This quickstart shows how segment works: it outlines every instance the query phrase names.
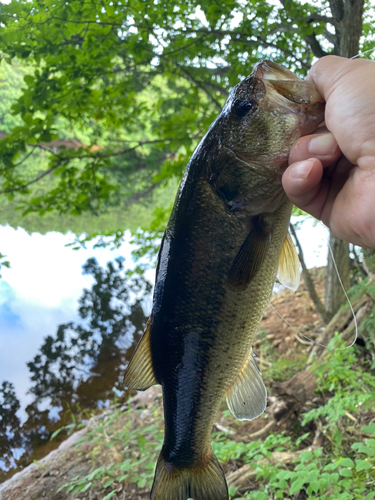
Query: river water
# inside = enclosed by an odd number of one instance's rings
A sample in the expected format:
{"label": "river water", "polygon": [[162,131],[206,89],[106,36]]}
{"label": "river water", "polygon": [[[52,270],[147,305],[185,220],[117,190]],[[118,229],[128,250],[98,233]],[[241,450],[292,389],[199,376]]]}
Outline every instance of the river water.
{"label": "river water", "polygon": [[[1,268],[0,291],[0,482],[35,459],[40,459],[59,444],[67,435],[63,431],[51,442],[49,438],[55,430],[72,422],[72,413],[82,416],[83,409],[93,409],[105,406],[115,397],[125,398],[121,381],[125,366],[139,339],[151,307],[151,291],[155,272],[151,270],[142,275],[127,276],[126,271],[134,269],[136,264],[131,254],[130,233],[119,249],[93,248],[93,244],[76,251],[65,245],[74,240],[74,235],[52,232],[42,235],[37,233],[29,234],[21,228],[15,229],[8,226],[0,226],[0,251],[10,261],[11,269]],[[308,267],[325,265],[327,232],[321,225],[314,226],[312,221],[306,221],[298,234],[303,246]]]}

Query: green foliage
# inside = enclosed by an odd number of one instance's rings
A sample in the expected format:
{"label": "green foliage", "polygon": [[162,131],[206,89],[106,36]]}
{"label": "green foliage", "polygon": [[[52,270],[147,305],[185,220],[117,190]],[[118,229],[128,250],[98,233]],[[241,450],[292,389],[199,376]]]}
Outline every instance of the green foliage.
{"label": "green foliage", "polygon": [[[48,212],[42,217],[34,212],[23,216],[21,211],[15,209],[19,203],[15,200],[11,201],[4,200],[0,214],[0,225],[8,224],[14,228],[22,227],[29,232],[37,232],[44,234],[50,231],[57,231],[64,233],[70,231],[76,235],[73,244],[77,249],[96,238],[95,247],[110,245],[116,247],[122,244],[126,228],[135,233],[140,227],[148,228],[154,216],[155,205],[162,209],[169,207],[177,188],[176,182],[172,182],[166,186],[157,186],[147,201],[141,200],[135,204],[128,204],[125,198],[119,206],[110,206],[106,212],[98,216],[89,213],[79,216],[66,215],[62,217],[56,211]],[[48,179],[43,186],[39,186],[38,190],[48,189]]]}
{"label": "green foliage", "polygon": [[[146,410],[137,410],[129,408],[125,411],[117,409],[108,417],[101,418],[96,417],[77,446],[92,445],[90,454],[93,464],[93,470],[86,477],[75,477],[59,489],[65,489],[67,493],[76,494],[80,492],[90,491],[94,489],[104,495],[103,499],[113,497],[123,482],[127,485],[134,483],[140,488],[151,487],[154,473],[154,467],[162,444],[163,436],[161,413],[157,408]],[[110,457],[109,464],[103,462]]]}
{"label": "green foliage", "polygon": [[[302,452],[293,462],[293,470],[285,470],[280,464],[264,467],[254,464],[257,471],[257,477],[269,482],[263,492],[257,491],[245,496],[244,498],[258,500],[265,498],[290,498],[294,493],[304,490],[309,498],[316,498],[322,500],[337,500],[372,499],[375,495],[372,491],[375,484],[374,459],[375,445],[368,454],[364,453],[353,460],[349,457],[332,460],[325,456],[322,448]],[[357,450],[361,443],[354,443],[353,447]],[[365,433],[368,426],[361,428]],[[266,493],[273,496],[262,496]]]}
{"label": "green foliage", "polygon": [[1,97],[0,106],[0,132],[9,133],[13,128],[22,124],[22,119],[18,116],[14,116],[10,111],[13,106],[22,93],[22,88],[24,84],[23,79],[25,74],[25,70],[19,67],[16,60],[13,66],[9,65],[3,59],[0,64],[0,93]]}
{"label": "green foliage", "polygon": [[[21,69],[14,78],[24,80],[9,88],[9,135],[0,142],[0,159],[4,166],[0,173],[0,192],[11,197],[18,192],[24,197],[23,210],[43,214],[53,210],[72,215],[88,212],[99,214],[126,198],[133,202],[149,194],[155,184],[181,175],[194,148],[221,108],[230,88],[249,73],[255,62],[267,57],[290,68],[302,76],[306,75],[316,49],[332,51],[334,35],[325,29],[329,23],[329,1],[269,3],[263,0],[209,2],[205,0],[144,2],[97,0],[82,3],[78,0],[62,2],[14,0],[1,8],[0,20],[2,24],[0,47],[3,61]],[[34,148],[44,151],[46,165],[30,178],[24,168],[24,159]],[[372,9],[368,3],[365,16],[363,48],[367,47],[374,34]],[[53,176],[53,182],[41,193],[37,194],[30,188],[46,177]],[[76,145],[63,147],[52,141],[66,137],[77,138]]]}
{"label": "green foliage", "polygon": [[295,353],[291,354],[287,357],[280,355],[276,348],[272,347],[272,341],[267,338],[268,332],[266,331],[260,331],[257,335],[258,340],[257,345],[257,351],[259,348],[259,358],[267,360],[267,368],[261,372],[266,385],[272,383],[272,381],[282,382],[288,380],[295,374],[304,368],[307,359],[305,354],[301,354],[300,350],[296,349]]}
{"label": "green foliage", "polygon": [[337,425],[338,421],[346,415],[355,413],[361,408],[365,410],[372,407],[375,399],[375,378],[366,365],[362,366],[357,362],[357,358],[355,354],[355,348],[347,349],[343,349],[344,344],[337,336],[332,339],[329,345],[327,354],[324,360],[317,363],[312,368],[318,376],[319,390],[325,393],[333,393],[324,406],[313,410],[304,415],[303,425],[309,422],[314,421],[320,418],[324,419],[325,423],[324,427],[332,432],[332,443],[336,446],[340,447],[343,439],[342,433]]}

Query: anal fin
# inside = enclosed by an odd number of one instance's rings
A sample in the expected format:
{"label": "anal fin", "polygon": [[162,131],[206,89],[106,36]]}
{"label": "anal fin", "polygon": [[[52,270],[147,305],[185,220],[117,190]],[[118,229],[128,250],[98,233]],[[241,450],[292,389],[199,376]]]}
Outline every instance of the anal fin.
{"label": "anal fin", "polygon": [[147,323],[145,331],[130,361],[125,373],[124,380],[125,386],[130,389],[141,390],[145,390],[153,385],[157,384],[152,363],[152,359],[150,345],[150,340],[151,318],[150,318]]}
{"label": "anal fin", "polygon": [[251,350],[240,372],[233,384],[227,391],[226,395],[228,407],[233,415],[239,420],[251,420],[257,417],[263,413],[267,404],[267,392],[262,379],[260,371],[255,362],[252,351]]}

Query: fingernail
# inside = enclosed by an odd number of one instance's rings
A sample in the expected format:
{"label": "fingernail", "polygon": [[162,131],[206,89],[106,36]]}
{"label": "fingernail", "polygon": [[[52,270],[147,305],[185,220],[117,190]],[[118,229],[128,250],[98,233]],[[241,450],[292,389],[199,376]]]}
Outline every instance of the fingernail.
{"label": "fingernail", "polygon": [[332,133],[324,133],[326,134],[318,135],[310,140],[308,148],[309,152],[315,155],[322,156],[328,156],[333,154],[336,150],[337,146],[337,142]]}
{"label": "fingernail", "polygon": [[291,165],[290,176],[295,180],[306,180],[314,164],[314,160],[306,160],[304,161],[295,163],[292,167]]}

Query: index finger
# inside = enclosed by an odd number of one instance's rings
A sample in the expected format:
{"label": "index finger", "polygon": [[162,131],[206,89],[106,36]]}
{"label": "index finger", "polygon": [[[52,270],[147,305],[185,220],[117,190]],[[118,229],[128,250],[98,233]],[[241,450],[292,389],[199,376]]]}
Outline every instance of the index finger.
{"label": "index finger", "polygon": [[342,78],[349,73],[355,72],[357,68],[361,67],[365,64],[373,64],[373,61],[362,59],[357,59],[353,60],[337,56],[328,55],[321,58],[313,64],[307,76],[307,80],[313,80],[318,90],[324,98],[327,101],[335,89]]}

